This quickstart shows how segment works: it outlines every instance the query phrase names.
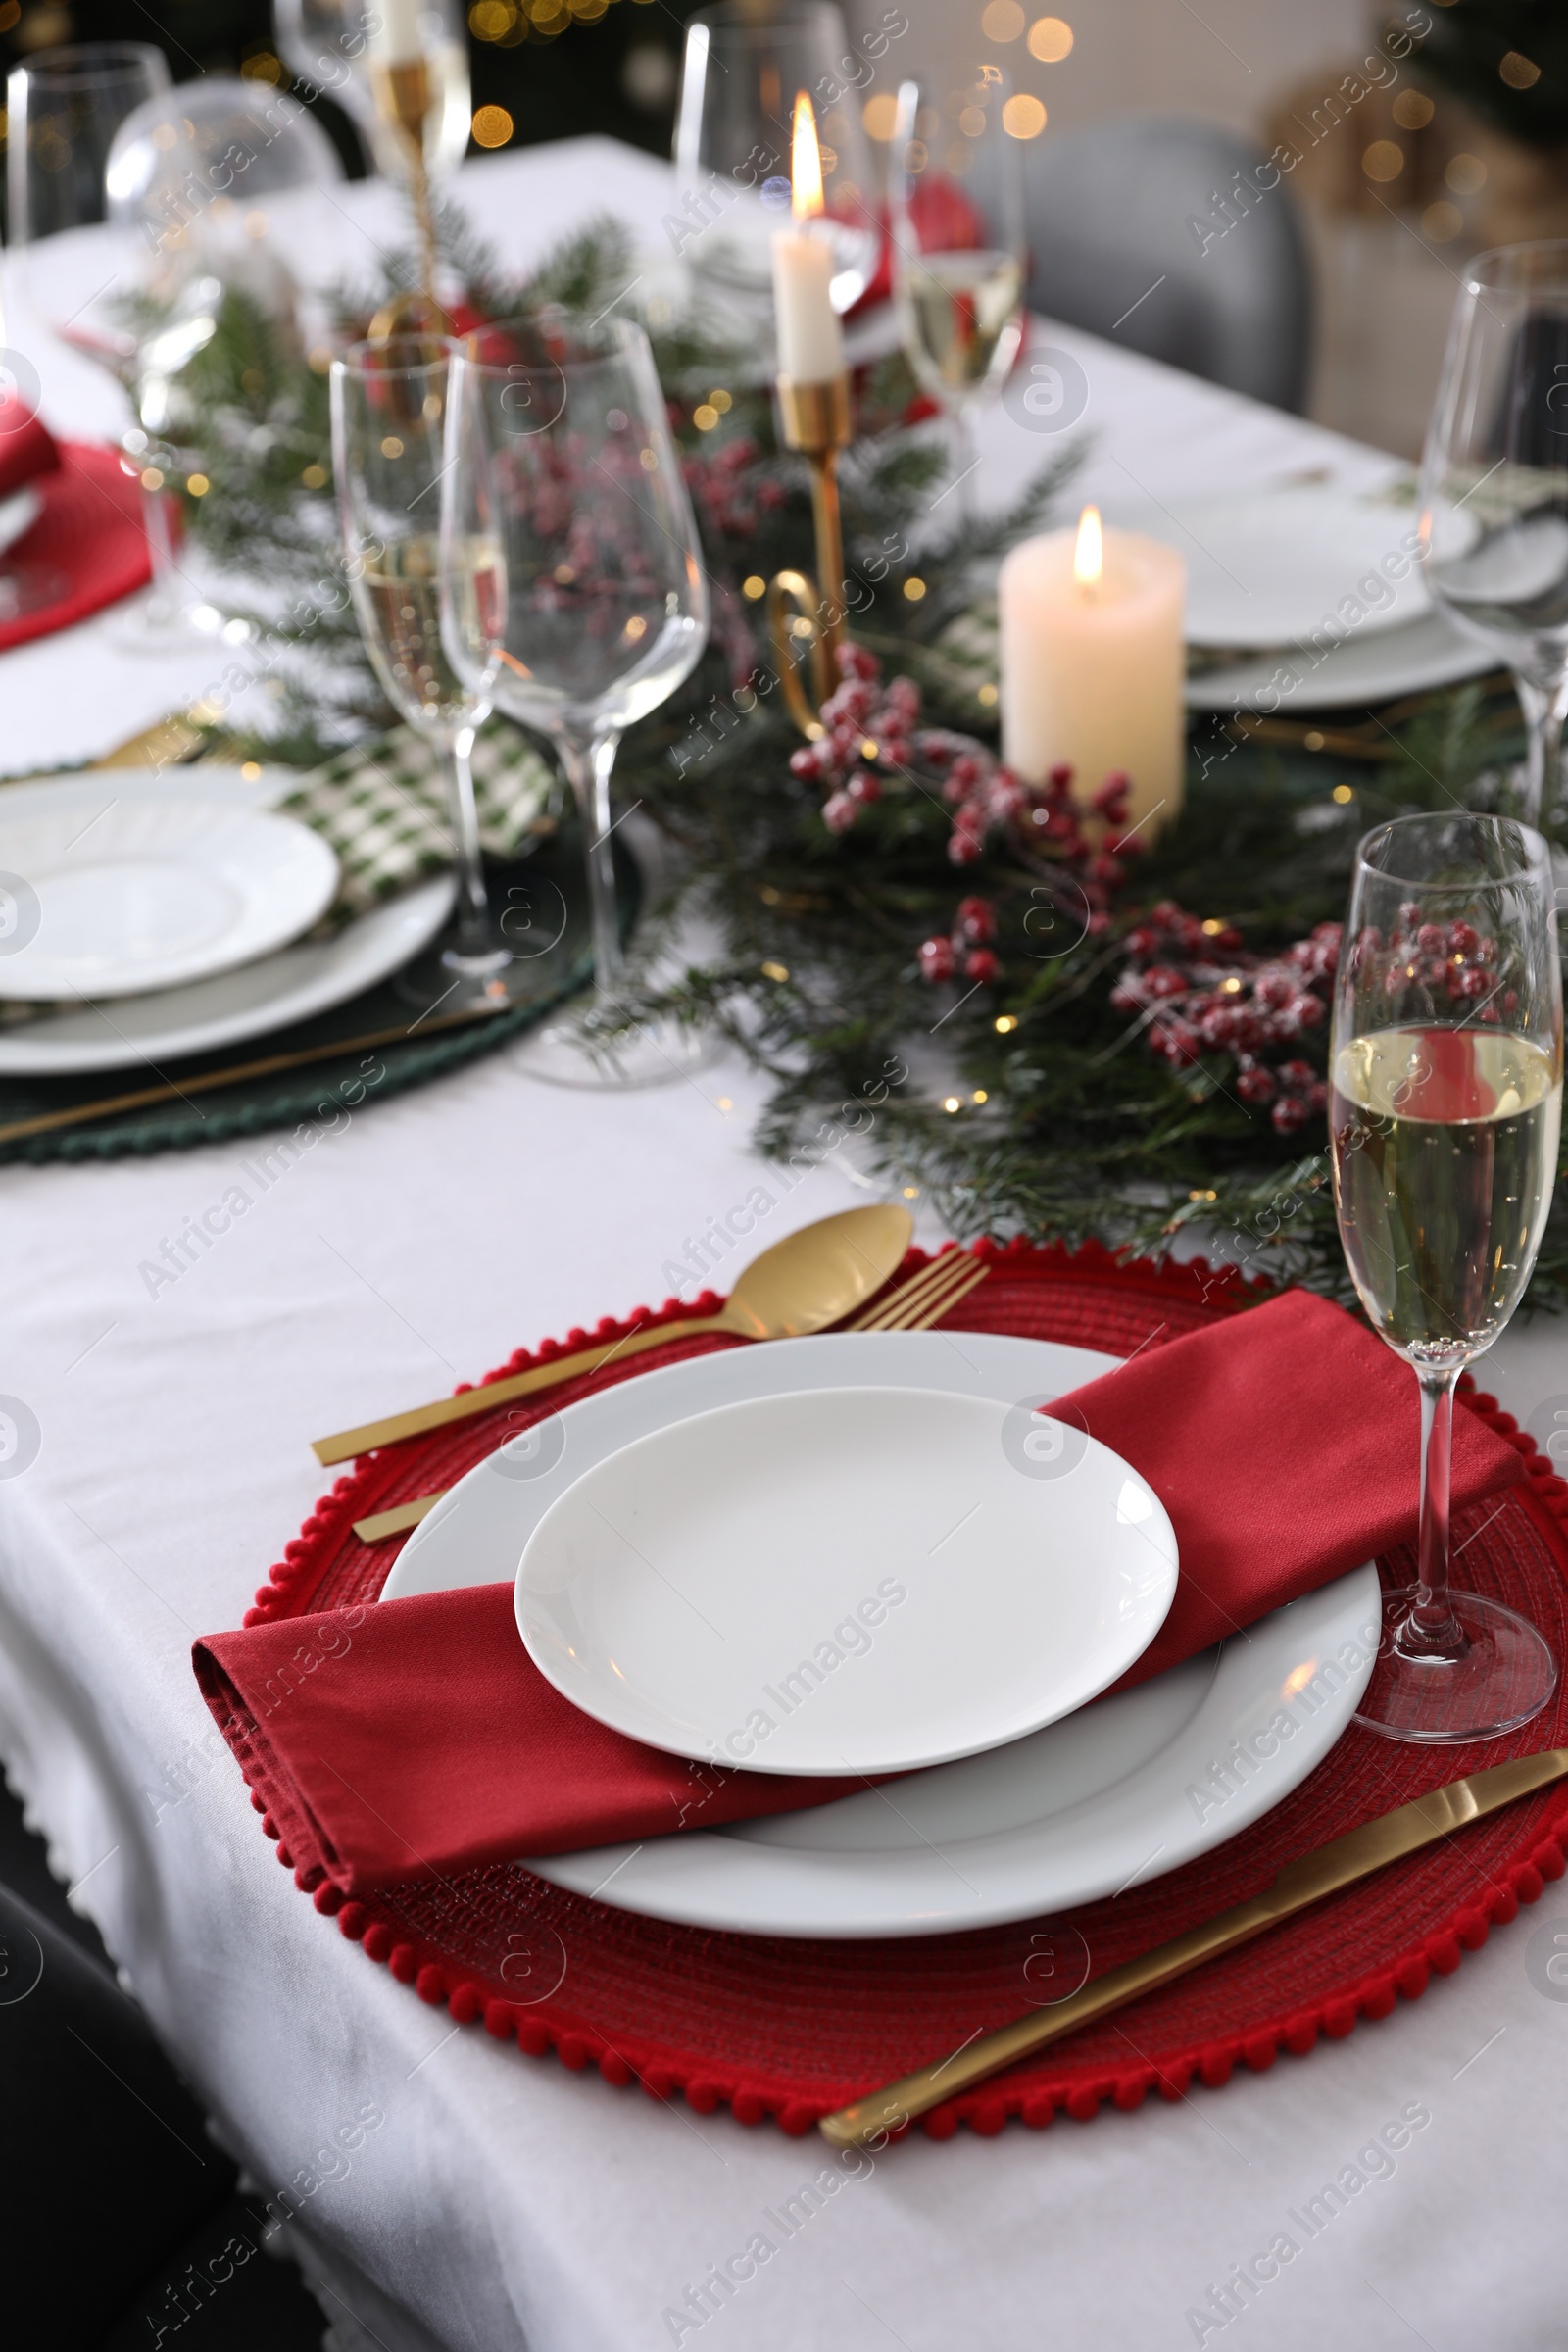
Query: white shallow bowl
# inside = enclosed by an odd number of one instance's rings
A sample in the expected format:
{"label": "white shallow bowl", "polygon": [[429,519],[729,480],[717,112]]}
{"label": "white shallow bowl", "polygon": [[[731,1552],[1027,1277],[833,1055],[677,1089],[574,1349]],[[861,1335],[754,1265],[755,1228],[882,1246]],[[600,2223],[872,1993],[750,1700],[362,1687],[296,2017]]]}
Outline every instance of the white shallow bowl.
{"label": "white shallow bowl", "polygon": [[0,884],[7,920],[0,934],[0,999],[107,999],[172,987],[260,958],[310,928],[332,903],[339,869],[332,849],[307,825],[266,809],[235,807],[228,797],[126,791],[109,770],[101,776],[12,789],[0,797]]}
{"label": "white shallow bowl", "polygon": [[[1223,1843],[1291,1792],[1345,1732],[1370,1672],[1379,1614],[1377,1571],[1369,1566],[1253,1625],[1223,1646],[1020,1740],[880,1789],[778,1819],[701,1829],[706,1770],[694,1764],[681,1834],[529,1861],[545,1880],[632,1912],[719,1930],[827,1937],[935,1934],[1040,1916],[1160,1874]],[[540,1422],[483,1461],[452,1490],[404,1545],[381,1597],[513,1579],[520,1547],[551,1502],[591,1464],[649,1431],[732,1398],[856,1381],[955,1390],[1014,1404],[1056,1396],[1115,1367],[1118,1358],[1080,1348],[1003,1335],[934,1332],[821,1336],[712,1353],[627,1380]],[[1247,1743],[1251,1764],[1234,1773],[1229,1794],[1209,1774],[1235,1740]],[[1256,1740],[1283,1711],[1293,1728],[1272,1740]]]}
{"label": "white shallow bowl", "polygon": [[[1327,485],[1298,485],[1245,494],[1189,499],[1126,510],[1138,529],[1178,549],[1189,567],[1184,629],[1188,642],[1197,646],[1260,650],[1279,646],[1331,624],[1348,625],[1352,602],[1361,614],[1352,625],[1360,637],[1411,623],[1431,610],[1422,567],[1400,544],[1415,531],[1413,509],[1358,498]],[[1404,575],[1396,582],[1383,567],[1387,561]],[[1375,581],[1369,596],[1356,593],[1369,576]],[[1111,519],[1124,519],[1119,506]]]}
{"label": "white shallow bowl", "polygon": [[[1014,1404],[923,1389],[851,1387],[737,1401],[650,1434],[591,1468],[550,1508],[531,1535],[515,1579],[517,1624],[535,1664],[574,1705],[628,1736],[680,1755],[782,1774],[886,1773],[931,1765],[1015,1740],[1080,1706],[1118,1678],[1154,1637],[1175,1593],[1176,1538],[1156,1494],[1116,1454],[1075,1430],[1056,1433]],[[1044,1477],[1024,1446],[1052,1434],[1072,1447],[1069,1475]]]}

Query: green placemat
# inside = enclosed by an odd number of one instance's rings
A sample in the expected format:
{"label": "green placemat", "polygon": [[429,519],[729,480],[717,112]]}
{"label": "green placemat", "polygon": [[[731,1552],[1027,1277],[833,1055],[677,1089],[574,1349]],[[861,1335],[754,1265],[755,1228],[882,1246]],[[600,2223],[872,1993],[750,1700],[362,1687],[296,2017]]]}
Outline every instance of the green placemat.
{"label": "green placemat", "polygon": [[[283,1129],[282,1139],[258,1156],[259,1181],[381,1101],[495,1051],[585,985],[593,969],[581,850],[573,832],[545,842],[525,863],[486,866],[496,904],[518,877],[555,884],[566,904],[566,925],[555,950],[539,959],[539,994],[507,1011],[455,1020],[415,1010],[390,980],[313,1019],[201,1056],[82,1076],[0,1081],[0,1162],[102,1159],[181,1149]],[[623,921],[634,920],[637,899],[636,867],[625,858],[619,865]]]}

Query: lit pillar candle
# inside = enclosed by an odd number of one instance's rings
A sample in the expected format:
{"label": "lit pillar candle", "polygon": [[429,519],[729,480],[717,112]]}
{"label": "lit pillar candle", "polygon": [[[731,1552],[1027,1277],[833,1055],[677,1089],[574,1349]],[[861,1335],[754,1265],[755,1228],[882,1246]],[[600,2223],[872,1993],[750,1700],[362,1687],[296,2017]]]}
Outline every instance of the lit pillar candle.
{"label": "lit pillar candle", "polygon": [[421,23],[425,0],[377,0],[373,13],[377,27],[369,36],[370,55],[379,63],[393,65],[415,62],[422,56],[424,47]]}
{"label": "lit pillar candle", "polygon": [[813,234],[809,222],[824,211],[820,156],[810,99],[802,91],[795,102],[792,160],[792,228],[776,232],[771,246],[779,373],[797,384],[831,382],[844,372],[845,361],[842,327],[830,296],[835,257],[826,236]]}
{"label": "lit pillar candle", "polygon": [[1127,828],[1141,826],[1146,840],[1175,816],[1182,806],[1185,758],[1184,560],[1176,551],[1144,536],[1102,528],[1098,510],[1089,507],[1077,527],[1022,541],[1004,559],[999,575],[1000,689],[1004,760],[1025,782],[1038,783],[1058,763],[1072,766],[1074,799],[1086,804],[1109,772],[1123,769],[1130,778]]}

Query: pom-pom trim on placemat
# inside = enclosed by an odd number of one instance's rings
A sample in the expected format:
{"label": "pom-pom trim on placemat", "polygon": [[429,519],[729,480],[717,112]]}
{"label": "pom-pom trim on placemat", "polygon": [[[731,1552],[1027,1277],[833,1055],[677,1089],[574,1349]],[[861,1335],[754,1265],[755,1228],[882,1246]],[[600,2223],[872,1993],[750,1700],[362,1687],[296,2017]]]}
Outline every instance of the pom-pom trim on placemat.
{"label": "pom-pom trim on placemat", "polygon": [[[1029,2006],[1022,1965],[1046,1922],[953,1936],[840,1944],[683,1930],[564,1893],[516,1865],[471,1874],[439,1889],[414,1884],[347,1902],[318,1872],[298,1870],[281,1842],[277,1858],[342,1934],[453,2021],[622,2086],[803,2134],[826,2112]],[[1413,1858],[921,2119],[928,2137],[996,2132],[1012,2117],[1034,2128],[1226,2083],[1238,2066],[1259,2072],[1413,2000],[1565,1871],[1568,1790],[1549,1789]],[[1302,1786],[1249,1831],[1183,1869],[1048,1924],[1083,1933],[1099,1966],[1110,1967],[1265,1885],[1283,1860],[1426,1788],[1512,1753],[1568,1741],[1568,1693],[1511,1741],[1438,1751],[1400,1746],[1352,1729]],[[1096,1242],[1078,1249],[980,1243],[992,1276],[948,1320],[952,1328],[1019,1330],[1121,1352],[1158,1344],[1274,1295],[1228,1268],[1119,1261]],[[397,1552],[354,1537],[355,1519],[460,1476],[494,1446],[493,1426],[480,1417],[364,1459],[321,1499],[258,1593],[245,1624],[373,1601]],[[1529,1605],[1562,1653],[1568,1638],[1568,1489],[1509,1416],[1466,1382],[1465,1404],[1522,1453],[1529,1479],[1480,1509],[1466,1538],[1469,1580]],[[630,1331],[651,1318],[644,1309],[516,1353],[491,1380]],[[627,1379],[687,1353],[745,1343],[675,1337],[617,1373]],[[692,1302],[667,1301],[661,1318],[702,1318],[723,1302],[708,1292]],[[584,1390],[580,1381],[550,1392],[536,1410],[557,1411]]]}

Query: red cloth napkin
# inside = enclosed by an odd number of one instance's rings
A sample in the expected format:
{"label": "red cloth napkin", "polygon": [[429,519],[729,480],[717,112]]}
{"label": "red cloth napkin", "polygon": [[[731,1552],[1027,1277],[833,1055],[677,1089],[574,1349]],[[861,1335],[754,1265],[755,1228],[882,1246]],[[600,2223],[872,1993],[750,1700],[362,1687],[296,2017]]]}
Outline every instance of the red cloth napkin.
{"label": "red cloth napkin", "polygon": [[[511,1586],[487,1586],[270,1623],[197,1642],[193,1665],[208,1705],[298,1869],[323,1873],[347,1895],[396,1881],[802,1808],[865,1786],[863,1780],[805,1781],[685,1762],[608,1730],[565,1701],[531,1663],[515,1631]],[[1294,1292],[1226,1323],[1152,1348],[1058,1401],[1057,1412],[1124,1455],[1160,1494],[1176,1530],[1182,1573],[1162,1630],[1118,1688],[1147,1679],[1413,1535],[1418,1509],[1416,1383],[1408,1368],[1339,1307]],[[1525,1475],[1520,1454],[1477,1419],[1458,1413],[1453,1444],[1454,1507],[1463,1508]]]}
{"label": "red cloth napkin", "polygon": [[[0,555],[0,651],[67,627],[146,584],[152,568],[136,481],[124,472],[118,450],[92,445],[54,442],[38,427],[56,462],[46,469],[21,478],[35,480],[44,509],[30,528]],[[8,574],[36,587],[39,599],[7,617],[3,584]],[[0,454],[26,435],[24,429],[0,439]]]}

